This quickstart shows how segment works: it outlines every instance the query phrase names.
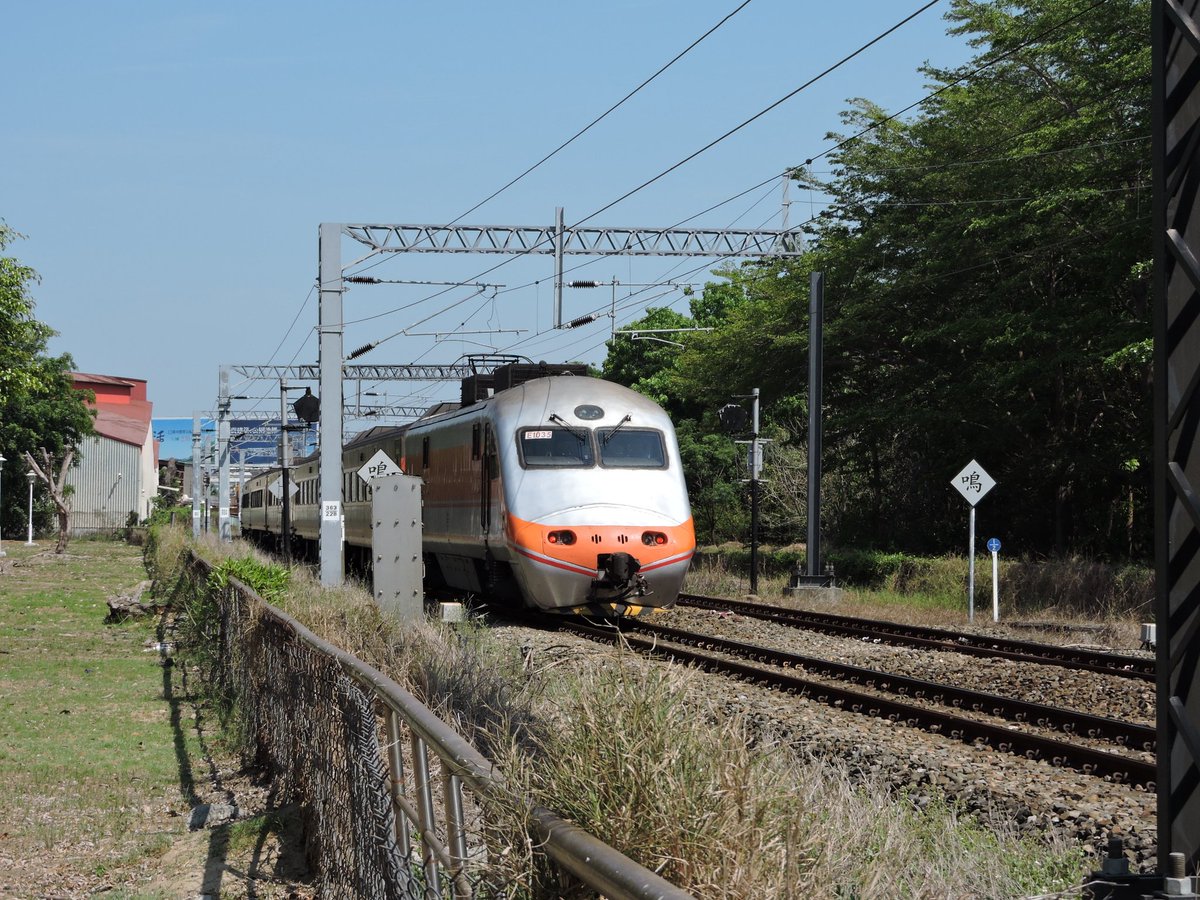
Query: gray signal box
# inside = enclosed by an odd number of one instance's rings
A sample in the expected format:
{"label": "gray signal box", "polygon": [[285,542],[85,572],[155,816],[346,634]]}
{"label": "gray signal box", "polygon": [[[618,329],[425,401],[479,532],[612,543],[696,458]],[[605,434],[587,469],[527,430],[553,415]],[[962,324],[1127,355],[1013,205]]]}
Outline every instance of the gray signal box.
{"label": "gray signal box", "polygon": [[398,473],[369,479],[372,489],[372,531],[373,587],[375,599],[385,613],[402,622],[414,622],[423,617],[422,504],[422,478]]}

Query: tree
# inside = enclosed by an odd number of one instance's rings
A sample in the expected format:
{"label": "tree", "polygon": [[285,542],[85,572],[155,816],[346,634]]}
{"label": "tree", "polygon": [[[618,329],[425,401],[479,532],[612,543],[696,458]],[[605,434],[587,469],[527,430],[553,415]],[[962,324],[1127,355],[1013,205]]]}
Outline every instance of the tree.
{"label": "tree", "polygon": [[56,546],[56,554],[65,552],[69,539],[71,506],[69,498],[70,488],[65,482],[74,457],[74,450],[67,449],[60,460],[56,461],[45,448],[41,448],[42,464],[38,464],[28,451],[23,454],[29,468],[48,488],[57,513],[58,525],[58,536]]}
{"label": "tree", "polygon": [[697,538],[703,543],[713,544],[740,537],[747,525],[748,513],[744,498],[744,487],[740,482],[743,472],[738,458],[745,453],[727,436],[706,432],[694,419],[677,422],[676,429]]}
{"label": "tree", "polygon": [[[34,317],[35,305],[30,295],[30,286],[38,280],[35,272],[4,252],[19,235],[0,221],[0,454],[13,461],[3,472],[8,485],[15,483],[11,473],[18,470],[15,462],[29,453],[45,451],[59,459],[77,448],[82,438],[93,433],[92,414],[86,404],[85,394],[72,388],[69,373],[74,365],[70,355],[48,356],[47,343],[56,332]],[[14,534],[20,531],[25,521],[25,498],[22,492],[9,489],[0,492],[0,534]]]}
{"label": "tree", "polygon": [[811,252],[796,264],[746,264],[730,274],[735,303],[724,285],[717,298],[723,321],[716,332],[696,338],[663,378],[670,394],[695,403],[714,402],[717,390],[763,388],[765,415],[789,418],[802,414],[807,376],[807,272],[825,272],[825,462],[841,542],[929,551],[957,543],[964,514],[948,480],[968,459],[977,458],[1001,483],[980,514],[1003,527],[1017,549],[1147,554],[1150,544],[1149,231],[1149,0],[1116,0],[1082,11],[1068,0],[954,0],[947,19],[979,52],[961,71],[925,70],[937,92],[911,121],[898,120],[865,98],[851,102],[825,177],[803,170],[799,177],[834,197],[816,227]]}

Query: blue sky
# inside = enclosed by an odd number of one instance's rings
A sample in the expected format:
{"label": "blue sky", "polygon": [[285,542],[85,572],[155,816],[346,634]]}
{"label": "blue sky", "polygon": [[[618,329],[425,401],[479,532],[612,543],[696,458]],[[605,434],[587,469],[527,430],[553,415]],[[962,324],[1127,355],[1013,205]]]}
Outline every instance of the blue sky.
{"label": "blue sky", "polygon": [[[184,416],[213,406],[220,364],[315,362],[317,235],[319,222],[444,223],[455,218],[573,134],[737,6],[737,0],[581,3],[575,2],[301,3],[46,2],[12,5],[5,12],[5,135],[0,147],[0,218],[27,237],[7,250],[39,271],[37,317],[60,332],[50,350],[71,353],[81,371],[146,378],[157,416]],[[543,167],[462,221],[468,225],[544,225],[562,205],[570,223],[613,200],[773,102],[921,6],[921,2],[754,0],[670,70]],[[954,66],[971,55],[963,39],[945,35],[944,0],[876,46],[733,137],[587,224],[643,227],[672,225],[825,149],[849,97],[866,97],[894,111],[925,95],[920,65]],[[402,336],[387,341],[360,361],[377,363],[444,362],[491,348],[549,360],[602,360],[609,319],[577,331],[551,331],[552,259],[517,259],[485,279],[506,286],[493,297],[461,288],[425,301],[440,288],[398,285],[356,286],[345,297],[347,324],[346,350],[402,330],[460,334],[456,337]],[[595,260],[576,276],[618,282],[619,325],[653,305],[687,309],[680,291],[631,287],[676,277],[700,263],[689,259]],[[466,281],[501,258],[409,254],[390,258],[370,273],[389,279]],[[694,225],[776,228],[780,223],[781,187],[774,185],[709,214]],[[381,399],[414,405],[456,395],[456,385],[365,385]],[[567,292],[567,318],[607,305],[612,290]],[[265,396],[236,408],[278,409],[267,384],[235,385],[234,392]],[[793,190],[792,223],[818,209],[821,198]],[[345,261],[360,255],[358,246],[344,242]]]}

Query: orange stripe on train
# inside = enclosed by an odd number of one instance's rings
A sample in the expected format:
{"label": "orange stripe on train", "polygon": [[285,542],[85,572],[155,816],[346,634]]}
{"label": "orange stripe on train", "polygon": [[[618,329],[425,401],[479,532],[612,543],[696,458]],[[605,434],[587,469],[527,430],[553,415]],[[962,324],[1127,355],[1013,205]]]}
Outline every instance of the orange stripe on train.
{"label": "orange stripe on train", "polygon": [[[639,560],[642,571],[690,558],[695,548],[694,524],[691,517],[676,526],[626,524],[620,525],[550,525],[529,522],[509,514],[507,526],[509,538],[519,551],[532,553],[585,569],[594,570],[598,553],[625,552]],[[547,539],[552,532],[571,532],[575,539],[574,543],[552,543]],[[644,544],[641,536],[647,532],[666,535],[666,542],[662,544]]]}

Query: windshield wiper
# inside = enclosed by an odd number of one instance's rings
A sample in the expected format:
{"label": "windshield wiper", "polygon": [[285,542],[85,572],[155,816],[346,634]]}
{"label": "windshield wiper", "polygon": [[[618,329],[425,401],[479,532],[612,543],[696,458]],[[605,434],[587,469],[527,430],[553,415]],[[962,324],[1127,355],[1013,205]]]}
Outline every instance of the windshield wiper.
{"label": "windshield wiper", "polygon": [[582,429],[577,429],[568,423],[555,413],[551,413],[548,417],[549,421],[558,423],[566,430],[574,436],[581,443],[587,443],[587,432]]}
{"label": "windshield wiper", "polygon": [[619,429],[627,422],[631,421],[631,414],[626,414],[604,437],[602,441],[602,446],[606,446],[607,444]]}

